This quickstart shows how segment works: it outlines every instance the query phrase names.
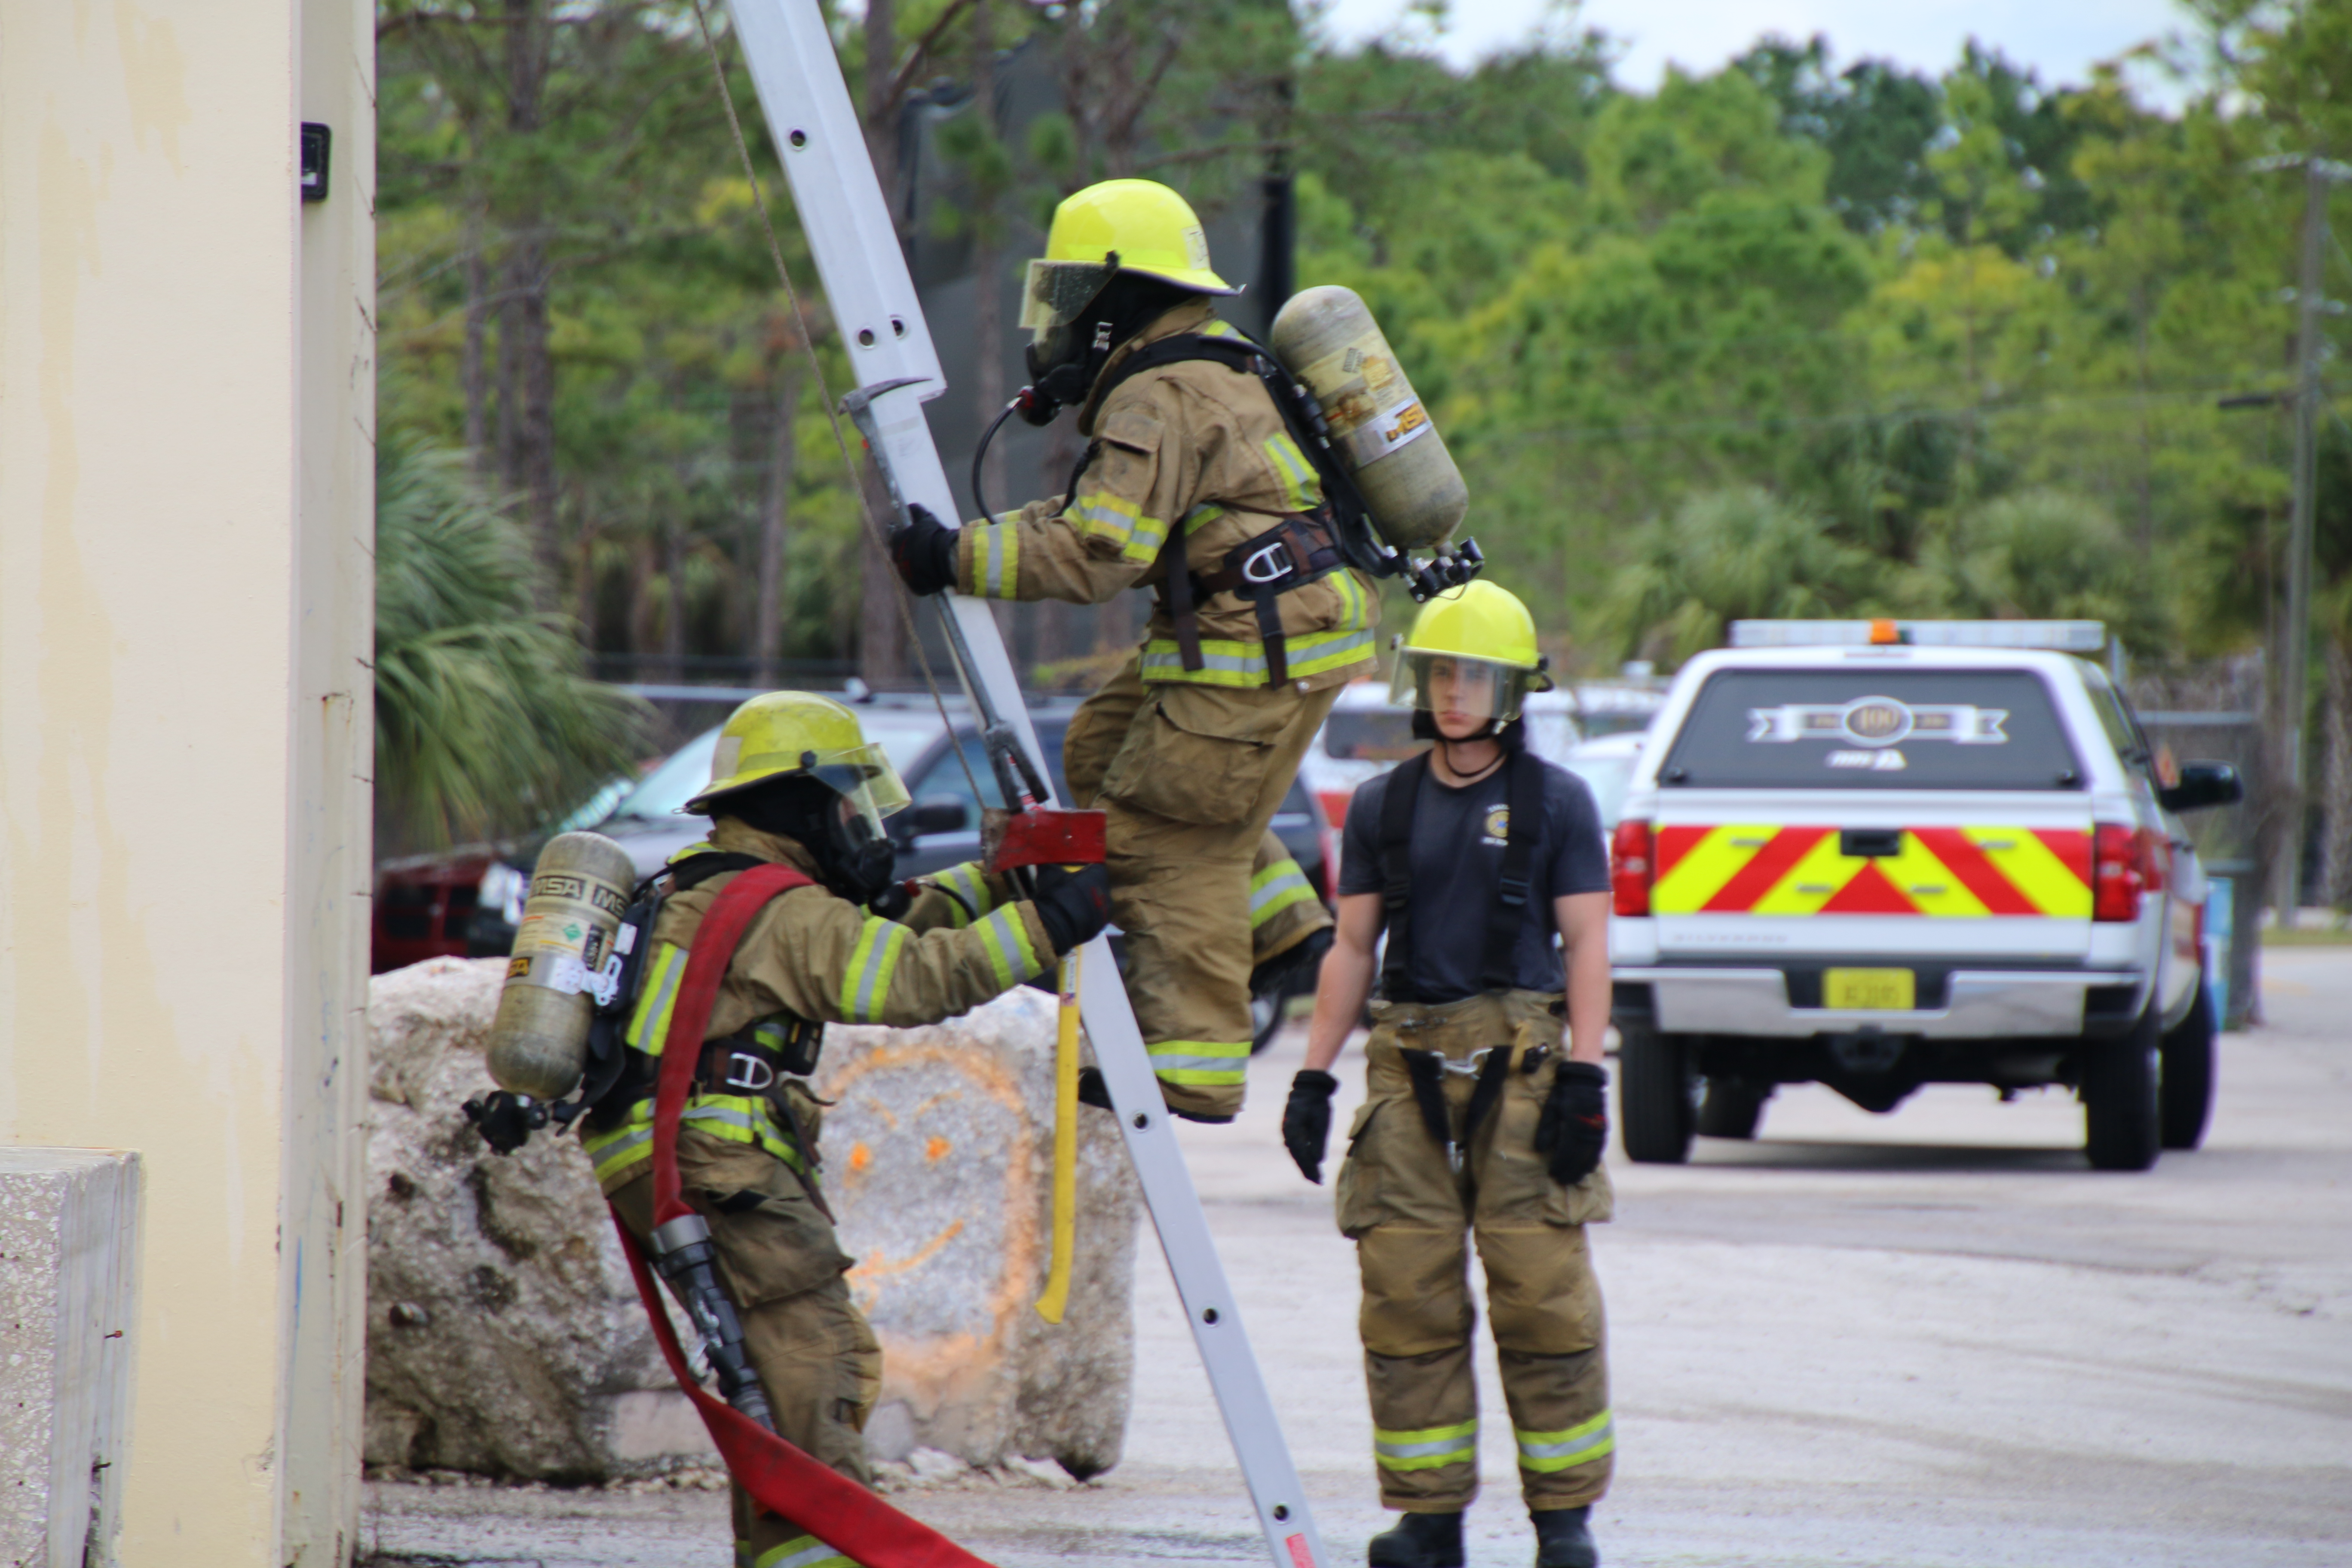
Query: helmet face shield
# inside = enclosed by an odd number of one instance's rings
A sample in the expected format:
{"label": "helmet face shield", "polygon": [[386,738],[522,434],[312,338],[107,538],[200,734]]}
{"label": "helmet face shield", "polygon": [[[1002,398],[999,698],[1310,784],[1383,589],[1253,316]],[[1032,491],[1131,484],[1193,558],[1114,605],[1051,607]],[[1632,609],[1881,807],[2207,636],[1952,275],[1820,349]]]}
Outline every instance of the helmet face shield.
{"label": "helmet face shield", "polygon": [[1451,653],[1401,647],[1391,686],[1391,702],[1442,715],[1453,715],[1500,724],[1517,719],[1534,671],[1512,665]]}
{"label": "helmet face shield", "polygon": [[910,804],[907,788],[881,747],[870,742],[848,748],[793,753],[744,753],[719,758],[735,776],[753,774],[756,782],[805,773],[830,787],[842,800],[848,815],[865,819],[877,837],[883,836],[883,819]]}
{"label": "helmet face shield", "polygon": [[1029,261],[1025,277],[1020,326],[1032,331],[1034,342],[1042,342],[1050,332],[1074,320],[1098,295],[1117,271],[1116,266],[1108,262],[1060,261],[1039,258]]}

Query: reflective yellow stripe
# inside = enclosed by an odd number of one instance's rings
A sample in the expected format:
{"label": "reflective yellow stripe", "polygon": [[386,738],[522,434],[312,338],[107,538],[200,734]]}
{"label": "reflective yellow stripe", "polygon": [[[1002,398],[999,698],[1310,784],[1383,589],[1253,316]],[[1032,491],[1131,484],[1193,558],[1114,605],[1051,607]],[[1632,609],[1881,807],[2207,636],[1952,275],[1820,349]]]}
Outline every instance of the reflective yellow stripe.
{"label": "reflective yellow stripe", "polygon": [[972,593],[982,597],[1005,598],[1017,596],[1020,535],[1017,523],[975,526],[971,571]]}
{"label": "reflective yellow stripe", "polygon": [[[1093,491],[1075,499],[1066,513],[1082,535],[1104,539],[1124,547],[1139,524],[1139,504],[1108,491]],[[1165,537],[1166,524],[1155,521],[1151,524],[1159,536]]]}
{"label": "reflective yellow stripe", "polygon": [[1521,1468],[1540,1473],[1551,1473],[1600,1459],[1613,1452],[1615,1446],[1612,1414],[1605,1410],[1599,1415],[1570,1428],[1550,1432],[1534,1432],[1515,1428]]}
{"label": "reflective yellow stripe", "polygon": [[867,917],[845,971],[839,1000],[845,1020],[857,1023],[880,1023],[887,1004],[891,975],[899,954],[910,933],[902,926],[874,917]]}
{"label": "reflective yellow stripe", "polygon": [[1147,1044],[1147,1051],[1157,1077],[1169,1083],[1208,1086],[1237,1086],[1245,1082],[1245,1068],[1250,1051],[1250,1042],[1209,1042],[1177,1040]]}
{"label": "reflective yellow stripe", "polygon": [[858,1568],[853,1561],[813,1535],[800,1535],[754,1557],[750,1555],[748,1543],[738,1542],[738,1558],[740,1568]]}
{"label": "reflective yellow stripe", "polygon": [[984,877],[977,863],[966,863],[936,872],[929,880],[950,897],[951,910],[949,919],[951,929],[961,929],[971,924],[973,919],[990,908],[991,900]]}
{"label": "reflective yellow stripe", "polygon": [[1660,914],[1696,913],[1738,872],[1780,829],[1773,825],[1734,825],[1713,827],[1654,883],[1652,892],[1652,910]]}
{"label": "reflective yellow stripe", "polygon": [[601,1185],[621,1170],[649,1157],[651,1138],[651,1100],[639,1102],[645,1115],[640,1118],[633,1109],[631,1121],[611,1131],[585,1132],[582,1135],[582,1145],[591,1158],[594,1173]]}
{"label": "reflective yellow stripe", "polygon": [[976,927],[1000,987],[1006,990],[1040,973],[1046,967],[1037,957],[1018,906],[1008,906],[992,912]]}
{"label": "reflective yellow stripe", "polygon": [[659,1057],[666,1040],[679,985],[688,963],[688,950],[665,942],[660,945],[652,968],[642,983],[638,1002],[625,1037],[625,1044],[649,1055]]}
{"label": "reflective yellow stripe", "polygon": [[1273,863],[1253,876],[1251,886],[1251,922],[1254,929],[1262,926],[1284,910],[1315,898],[1314,890],[1295,860],[1288,858]]}
{"label": "reflective yellow stripe", "polygon": [[[1149,681],[1180,681],[1241,688],[1264,686],[1269,670],[1262,644],[1225,639],[1202,639],[1202,669],[1189,672],[1183,667],[1181,648],[1173,638],[1154,638],[1147,641],[1141,656],[1140,677]],[[1291,679],[1303,679],[1371,660],[1373,638],[1370,629],[1343,629],[1286,637],[1287,672]]]}
{"label": "reflective yellow stripe", "polygon": [[[766,1100],[755,1097],[698,1094],[690,1099],[681,1116],[681,1127],[690,1125],[706,1133],[739,1142],[754,1144],[803,1174],[811,1169],[787,1128],[776,1121]],[[616,1174],[650,1157],[654,1101],[651,1098],[636,1102],[621,1126],[605,1131],[584,1132],[581,1138],[600,1184],[608,1184]]]}
{"label": "reflective yellow stripe", "polygon": [[1308,511],[1320,503],[1319,485],[1311,465],[1286,432],[1278,433],[1262,444],[1283,491],[1286,510],[1296,512]]}
{"label": "reflective yellow stripe", "polygon": [[1375,1461],[1383,1468],[1400,1471],[1412,1471],[1475,1461],[1477,1421],[1474,1419],[1458,1425],[1434,1428],[1395,1431],[1374,1428]]}

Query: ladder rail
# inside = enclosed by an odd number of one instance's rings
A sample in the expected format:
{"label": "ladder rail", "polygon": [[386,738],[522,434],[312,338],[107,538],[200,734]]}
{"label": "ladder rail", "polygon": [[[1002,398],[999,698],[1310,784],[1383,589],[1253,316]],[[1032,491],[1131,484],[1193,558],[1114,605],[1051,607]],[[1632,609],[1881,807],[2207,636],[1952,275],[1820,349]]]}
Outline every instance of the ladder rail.
{"label": "ladder rail", "polygon": [[[904,500],[951,520],[959,511],[920,405],[946,390],[937,353],[816,0],[729,0],[736,28],[858,387],[904,379],[911,384],[875,398],[872,407],[877,458],[894,474]],[[1222,1265],[1107,938],[1097,937],[1082,967],[1081,1010],[1133,1166],[1276,1568],[1317,1568],[1328,1561]],[[951,593],[939,596],[971,658],[958,671],[977,712],[992,704],[1034,759],[1041,753],[1013,668],[986,603]]]}

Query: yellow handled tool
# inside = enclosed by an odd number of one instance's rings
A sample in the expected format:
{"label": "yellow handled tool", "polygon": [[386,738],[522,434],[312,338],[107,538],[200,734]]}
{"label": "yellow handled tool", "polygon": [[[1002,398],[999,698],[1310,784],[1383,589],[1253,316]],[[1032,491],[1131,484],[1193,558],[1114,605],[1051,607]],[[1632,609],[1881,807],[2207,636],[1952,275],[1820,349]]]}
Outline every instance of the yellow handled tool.
{"label": "yellow handled tool", "polygon": [[1052,1256],[1046,1286],[1034,1306],[1041,1318],[1051,1323],[1061,1323],[1067,1305],[1075,1247],[1076,1137],[1078,1104],[1080,1011],[1077,997],[1081,950],[1075,949],[1060,962],[1055,1086],[1055,1115],[1052,1195]]}

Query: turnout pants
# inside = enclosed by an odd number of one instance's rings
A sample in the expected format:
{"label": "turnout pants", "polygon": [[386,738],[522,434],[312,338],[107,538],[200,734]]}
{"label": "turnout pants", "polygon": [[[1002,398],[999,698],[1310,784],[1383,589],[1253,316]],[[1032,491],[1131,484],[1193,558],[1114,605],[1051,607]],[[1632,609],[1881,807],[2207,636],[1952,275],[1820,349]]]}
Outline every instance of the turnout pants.
{"label": "turnout pants", "polygon": [[[764,1151],[688,1128],[679,1132],[677,1154],[684,1196],[709,1221],[722,1279],[742,1322],[749,1355],[765,1390],[781,1436],[863,1486],[873,1484],[861,1434],[880,1392],[881,1353],[871,1329],[853,1304],[843,1274],[854,1262],[838,1247],[833,1227],[793,1171]],[[732,1496],[737,1568],[851,1568],[851,1560],[824,1549],[819,1540],[775,1515],[760,1510],[739,1485]],[[650,1163],[637,1176],[609,1194],[610,1204],[633,1234],[644,1242],[652,1227],[653,1184]]]}
{"label": "turnout pants", "polygon": [[[1376,1469],[1385,1506],[1416,1513],[1462,1510],[1476,1496],[1479,1418],[1472,1365],[1473,1310],[1467,1286],[1467,1243],[1474,1240],[1481,1259],[1524,1497],[1530,1512],[1584,1507],[1606,1493],[1615,1444],[1608,1397],[1602,1306],[1583,1226],[1611,1217],[1612,1194],[1604,1169],[1570,1188],[1551,1179],[1532,1139],[1562,1051],[1559,996],[1511,991],[1435,1006],[1375,1001],[1368,1057],[1369,1100],[1355,1117],[1335,1196],[1339,1229],[1358,1243],[1362,1288],[1360,1327],[1373,1421]],[[1434,1053],[1449,1137],[1463,1145],[1459,1168],[1431,1126],[1408,1059],[1408,1052]],[[1509,1068],[1477,1125],[1464,1138],[1465,1118],[1489,1051],[1503,1052]]]}
{"label": "turnout pants", "polygon": [[1253,966],[1329,922],[1297,868],[1266,829],[1337,690],[1301,693],[1295,685],[1241,689],[1140,680],[1139,659],[1131,658],[1113,679],[1082,703],[1068,728],[1063,761],[1075,804],[1106,809],[1113,920],[1126,936],[1127,987],[1169,1107],[1211,1120],[1229,1120],[1242,1106],[1252,1034],[1249,980]]}

